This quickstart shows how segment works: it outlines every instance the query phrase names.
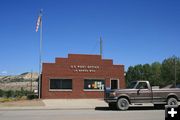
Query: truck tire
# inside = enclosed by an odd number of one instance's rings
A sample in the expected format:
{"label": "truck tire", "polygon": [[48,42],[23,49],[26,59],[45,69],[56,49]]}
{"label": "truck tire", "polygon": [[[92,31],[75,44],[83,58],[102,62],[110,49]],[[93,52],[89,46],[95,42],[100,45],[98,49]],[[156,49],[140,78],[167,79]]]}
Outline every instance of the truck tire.
{"label": "truck tire", "polygon": [[167,105],[178,105],[178,102],[176,98],[172,97],[170,98],[168,98],[167,103]]}
{"label": "truck tire", "polygon": [[127,110],[129,107],[129,101],[125,98],[120,98],[119,100],[118,98],[117,105],[117,109],[122,110]]}

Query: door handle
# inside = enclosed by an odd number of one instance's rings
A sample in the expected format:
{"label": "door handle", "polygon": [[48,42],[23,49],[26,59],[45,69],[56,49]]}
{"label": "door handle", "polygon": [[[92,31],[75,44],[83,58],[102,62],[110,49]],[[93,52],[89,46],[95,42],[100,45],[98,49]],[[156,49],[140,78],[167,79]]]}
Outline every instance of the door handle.
{"label": "door handle", "polygon": [[140,93],[140,89],[138,89],[137,92],[138,96]]}

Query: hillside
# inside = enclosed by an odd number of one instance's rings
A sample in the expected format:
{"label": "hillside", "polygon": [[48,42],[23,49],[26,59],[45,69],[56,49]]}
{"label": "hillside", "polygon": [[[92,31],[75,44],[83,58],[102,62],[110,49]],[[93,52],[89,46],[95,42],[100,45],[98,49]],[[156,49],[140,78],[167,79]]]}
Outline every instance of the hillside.
{"label": "hillside", "polygon": [[0,89],[5,90],[21,90],[22,87],[25,90],[31,90],[31,89],[33,90],[38,89],[38,81],[37,83],[38,77],[38,73],[34,73],[26,72],[27,73],[23,73],[19,75],[9,76],[0,76]]}
{"label": "hillside", "polygon": [[35,81],[38,79],[38,73],[33,72],[35,73],[25,72],[27,73],[23,73],[19,75],[9,76],[0,76],[0,82],[2,83],[6,82],[4,83],[15,82],[21,82],[32,81],[30,80]]}

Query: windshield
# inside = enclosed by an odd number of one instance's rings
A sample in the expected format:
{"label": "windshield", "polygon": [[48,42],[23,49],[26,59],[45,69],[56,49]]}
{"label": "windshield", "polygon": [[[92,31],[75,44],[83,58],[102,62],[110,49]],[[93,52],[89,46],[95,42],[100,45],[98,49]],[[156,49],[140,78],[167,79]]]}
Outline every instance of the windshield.
{"label": "windshield", "polygon": [[127,87],[129,89],[135,88],[133,87],[136,85],[137,81],[133,81],[135,82],[131,82]]}

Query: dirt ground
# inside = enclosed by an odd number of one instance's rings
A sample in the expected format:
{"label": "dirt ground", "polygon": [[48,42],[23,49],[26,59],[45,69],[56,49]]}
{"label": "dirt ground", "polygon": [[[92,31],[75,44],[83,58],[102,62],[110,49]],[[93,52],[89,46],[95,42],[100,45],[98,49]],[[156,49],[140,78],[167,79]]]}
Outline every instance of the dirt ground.
{"label": "dirt ground", "polygon": [[44,102],[43,104],[42,100],[21,100],[17,101],[5,102],[0,102],[0,107],[24,107],[27,106],[25,107],[30,106],[44,106]]}

